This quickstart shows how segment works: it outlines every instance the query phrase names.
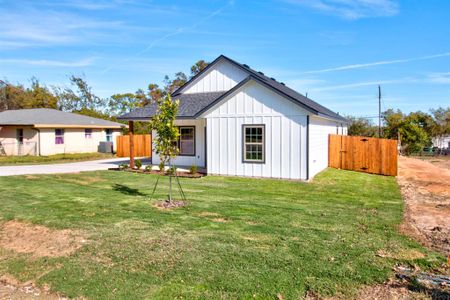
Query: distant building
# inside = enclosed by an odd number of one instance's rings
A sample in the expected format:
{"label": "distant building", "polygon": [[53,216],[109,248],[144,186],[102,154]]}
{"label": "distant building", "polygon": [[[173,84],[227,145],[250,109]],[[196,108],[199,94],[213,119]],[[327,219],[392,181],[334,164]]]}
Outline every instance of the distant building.
{"label": "distant building", "polygon": [[58,110],[41,108],[37,109],[7,110],[0,113],[0,154],[7,155],[51,155],[63,153],[82,153],[97,152],[101,141],[111,141],[115,150],[115,140],[117,135],[121,135],[121,129],[126,125],[119,123]]}

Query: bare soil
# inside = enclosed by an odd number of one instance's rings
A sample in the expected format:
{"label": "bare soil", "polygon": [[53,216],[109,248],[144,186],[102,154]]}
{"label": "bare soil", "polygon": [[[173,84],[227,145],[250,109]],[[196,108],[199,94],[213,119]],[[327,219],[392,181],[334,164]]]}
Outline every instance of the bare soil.
{"label": "bare soil", "polygon": [[20,282],[13,277],[9,275],[2,275],[0,278],[0,299],[42,300],[47,300],[68,299],[63,296],[55,293],[51,293],[49,287],[45,286],[42,288],[37,287],[32,281],[30,281],[23,283]]}
{"label": "bare soil", "polygon": [[160,201],[155,203],[155,207],[159,209],[172,209],[182,207],[184,207],[188,205],[188,203],[184,201],[177,201],[171,200],[173,201]]}
{"label": "bare soil", "polygon": [[25,253],[30,254],[34,257],[58,257],[70,255],[80,248],[87,242],[80,232],[66,229],[64,230],[56,230],[50,229],[44,226],[34,225],[16,221],[10,221],[5,223],[0,228],[0,247],[20,253]]}
{"label": "bare soil", "polygon": [[450,169],[441,167],[441,165],[435,165],[428,161],[413,158],[403,157],[399,157],[399,170],[398,181],[406,206],[404,221],[401,227],[401,231],[413,237],[426,246],[434,249],[446,255],[450,255]]}

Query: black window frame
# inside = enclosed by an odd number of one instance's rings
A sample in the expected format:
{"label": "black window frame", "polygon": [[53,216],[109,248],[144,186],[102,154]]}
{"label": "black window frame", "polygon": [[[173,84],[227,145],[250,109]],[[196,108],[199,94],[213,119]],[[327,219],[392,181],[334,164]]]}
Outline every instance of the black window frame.
{"label": "black window frame", "polygon": [[[266,131],[265,124],[243,124],[242,127],[242,162],[244,163],[263,164],[267,161],[265,159],[266,157]],[[260,160],[250,160],[246,159],[246,145],[248,144],[246,141],[246,128],[262,128],[262,159]]]}
{"label": "black window frame", "polygon": [[[178,156],[191,157],[195,157],[196,155],[196,126],[192,125],[187,125],[183,126],[176,126],[178,130],[179,134],[177,141],[176,140],[177,147],[179,151]],[[180,146],[181,132],[181,128],[188,128],[193,129],[193,149],[193,154],[182,154],[181,151]]]}

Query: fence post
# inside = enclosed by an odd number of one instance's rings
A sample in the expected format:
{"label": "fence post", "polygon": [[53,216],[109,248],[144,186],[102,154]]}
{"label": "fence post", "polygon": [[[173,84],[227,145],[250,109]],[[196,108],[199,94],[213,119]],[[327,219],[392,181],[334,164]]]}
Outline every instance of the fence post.
{"label": "fence post", "polygon": [[134,154],[134,123],[133,121],[129,121],[129,139],[130,157],[130,168],[133,169],[134,169],[135,165]]}

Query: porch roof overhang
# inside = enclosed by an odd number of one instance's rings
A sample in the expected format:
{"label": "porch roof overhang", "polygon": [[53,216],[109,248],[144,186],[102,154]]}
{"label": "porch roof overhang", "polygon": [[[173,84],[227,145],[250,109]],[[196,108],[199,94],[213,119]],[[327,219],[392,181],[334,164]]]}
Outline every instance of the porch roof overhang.
{"label": "porch roof overhang", "polygon": [[[172,99],[177,100],[177,98],[180,102],[179,110],[177,115],[177,119],[196,119],[199,113],[206,107],[208,107],[223,95],[227,92],[225,91],[221,92],[192,93],[190,93],[172,96]],[[150,121],[151,117],[155,115],[157,111],[157,106],[154,102],[144,107],[136,109],[128,113],[122,115],[118,117],[119,120],[138,121]]]}

